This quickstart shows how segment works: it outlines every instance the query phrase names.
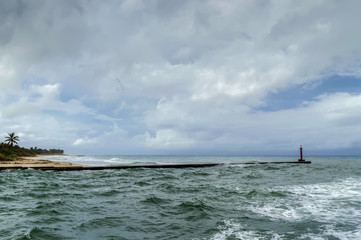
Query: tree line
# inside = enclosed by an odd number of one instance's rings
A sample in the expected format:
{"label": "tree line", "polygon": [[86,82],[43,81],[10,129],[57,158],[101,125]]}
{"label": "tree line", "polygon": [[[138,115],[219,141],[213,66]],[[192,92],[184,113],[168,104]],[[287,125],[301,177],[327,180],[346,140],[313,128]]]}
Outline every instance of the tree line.
{"label": "tree line", "polygon": [[19,137],[13,133],[9,133],[5,138],[4,142],[0,143],[0,160],[14,160],[18,158],[19,157],[31,156],[51,154],[63,154],[65,150],[59,149],[43,149],[35,147],[27,148],[20,147],[18,144],[19,140]]}
{"label": "tree line", "polygon": [[64,154],[64,150],[60,149],[43,149],[35,147],[36,148],[30,147],[32,148],[28,149],[36,154],[40,155],[43,154]]}

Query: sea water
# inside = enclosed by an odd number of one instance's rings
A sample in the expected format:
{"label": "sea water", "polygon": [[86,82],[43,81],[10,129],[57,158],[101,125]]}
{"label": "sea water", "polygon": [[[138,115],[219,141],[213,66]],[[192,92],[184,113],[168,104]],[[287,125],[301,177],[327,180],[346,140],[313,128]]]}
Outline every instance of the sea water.
{"label": "sea water", "polygon": [[361,239],[361,157],[309,157],[313,164],[232,165],[227,163],[267,161],[293,161],[298,157],[240,157],[218,156],[64,156],[54,157],[49,160],[67,161],[84,164],[97,165],[163,164],[184,163],[226,163],[221,166],[205,168],[169,169],[135,169],[62,172],[28,170],[0,171],[0,239],[214,239]]}

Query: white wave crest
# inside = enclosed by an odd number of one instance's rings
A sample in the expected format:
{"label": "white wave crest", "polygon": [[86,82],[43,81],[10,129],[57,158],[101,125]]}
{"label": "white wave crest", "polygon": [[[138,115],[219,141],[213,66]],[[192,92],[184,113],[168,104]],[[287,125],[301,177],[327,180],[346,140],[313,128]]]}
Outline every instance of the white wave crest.
{"label": "white wave crest", "polygon": [[217,228],[221,231],[210,238],[212,240],[225,240],[231,237],[238,239],[244,240],[263,239],[268,239],[275,240],[282,239],[280,235],[274,232],[268,231],[262,234],[254,231],[249,230],[245,230],[240,223],[237,223],[232,220],[224,220],[222,225]]}
{"label": "white wave crest", "polygon": [[[305,185],[283,186],[274,187],[266,190],[271,191],[283,191],[288,193],[286,198],[278,198],[273,201],[261,200],[246,208],[257,214],[265,216],[277,221],[287,221],[291,222],[306,221],[315,221],[325,223],[319,228],[320,234],[303,234],[301,239],[322,239],[326,238],[351,239],[361,239],[361,226],[359,220],[361,217],[361,211],[359,210],[361,206],[361,179],[357,178],[350,178],[333,182]],[[352,229],[343,229],[339,226],[346,224]]]}

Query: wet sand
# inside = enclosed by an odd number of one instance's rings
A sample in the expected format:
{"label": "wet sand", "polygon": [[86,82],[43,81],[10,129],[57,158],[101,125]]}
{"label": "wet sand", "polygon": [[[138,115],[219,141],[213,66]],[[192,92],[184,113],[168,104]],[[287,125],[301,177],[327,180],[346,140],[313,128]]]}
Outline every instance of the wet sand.
{"label": "wet sand", "polygon": [[29,157],[22,157],[16,160],[12,161],[0,161],[0,168],[10,168],[14,167],[27,168],[48,167],[52,168],[59,167],[61,168],[66,167],[85,167],[88,165],[76,164],[68,162],[62,162],[46,160],[47,157],[52,156],[57,156],[55,155],[37,155],[39,156]]}

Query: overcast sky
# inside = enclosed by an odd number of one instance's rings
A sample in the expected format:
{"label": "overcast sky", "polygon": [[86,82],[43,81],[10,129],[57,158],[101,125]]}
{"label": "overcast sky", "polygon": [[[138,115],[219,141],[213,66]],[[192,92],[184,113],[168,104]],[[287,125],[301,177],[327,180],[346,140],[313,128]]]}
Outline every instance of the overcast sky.
{"label": "overcast sky", "polygon": [[223,0],[143,0],[117,0],[113,1],[71,0],[56,1],[38,0],[25,1],[5,0],[0,2],[0,135],[3,141],[8,132],[15,132],[20,138],[20,145],[25,147],[60,148],[71,154],[297,154],[299,145],[303,144],[306,152],[316,154],[361,154],[361,0],[337,0],[273,1],[259,0],[245,1]]}

